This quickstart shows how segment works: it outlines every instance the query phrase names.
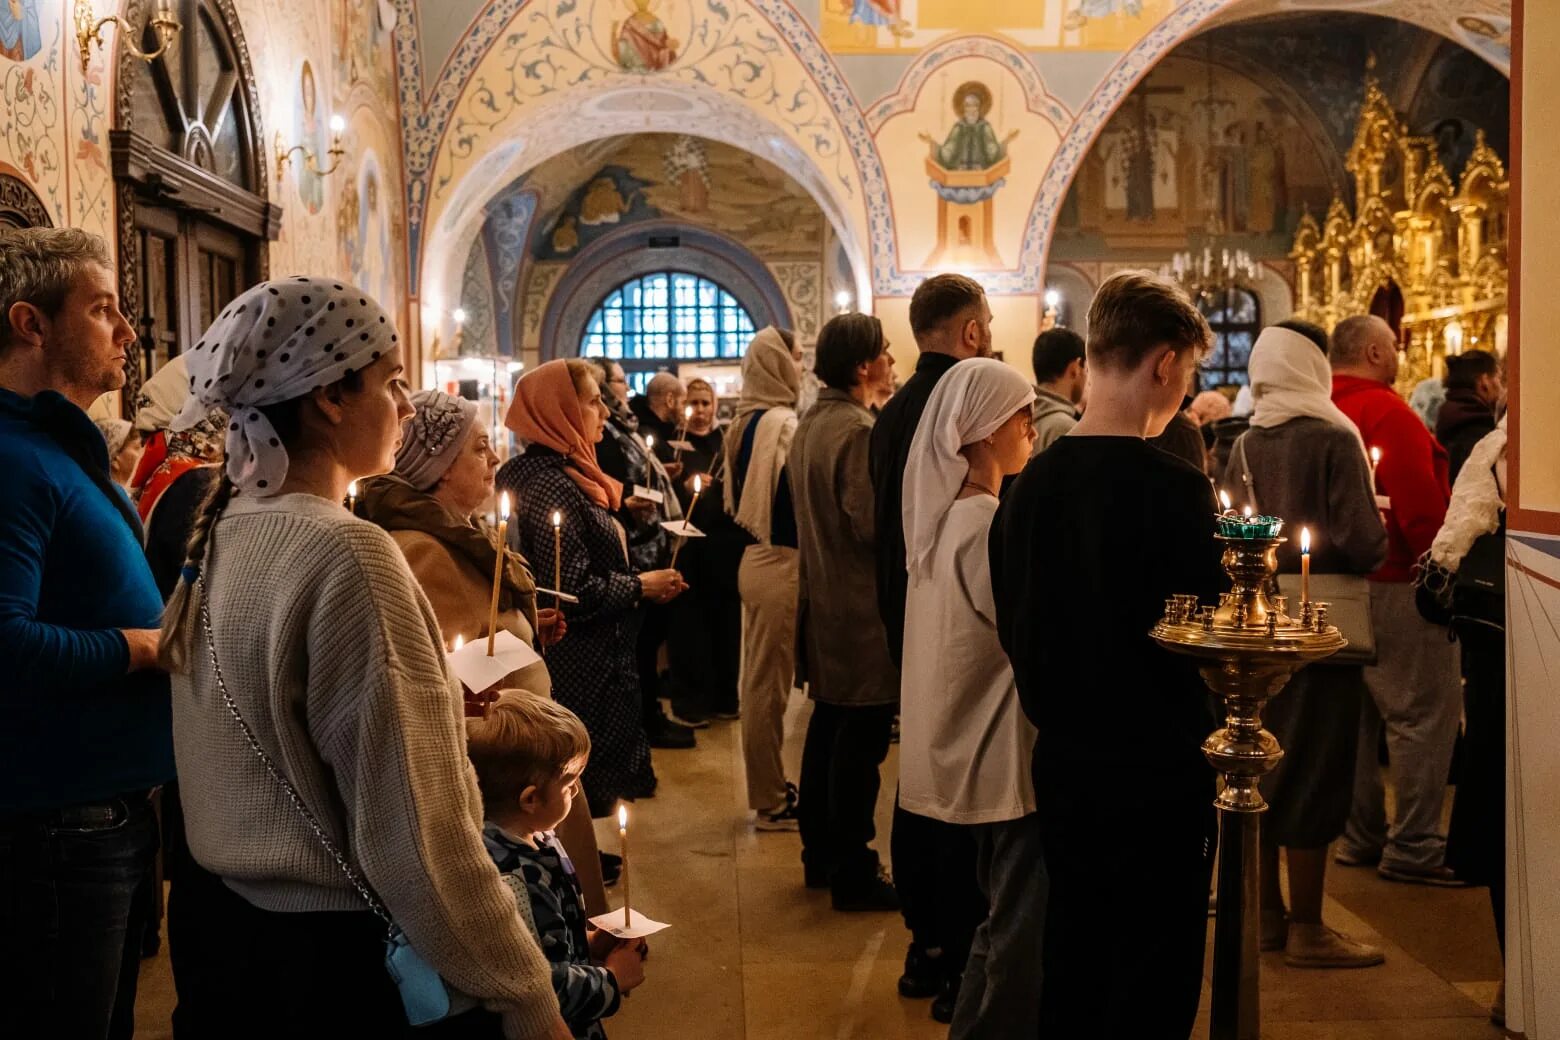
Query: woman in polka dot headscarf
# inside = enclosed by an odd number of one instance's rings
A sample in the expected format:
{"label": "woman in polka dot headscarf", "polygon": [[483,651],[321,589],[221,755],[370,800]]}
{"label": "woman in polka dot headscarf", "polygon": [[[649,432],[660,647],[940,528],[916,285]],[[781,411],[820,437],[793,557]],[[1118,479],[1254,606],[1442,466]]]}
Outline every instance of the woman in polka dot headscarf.
{"label": "woman in polka dot headscarf", "polygon": [[[164,617],[163,661],[172,675],[175,742],[190,852],[199,867],[174,888],[183,920],[202,920],[202,928],[184,938],[183,977],[176,979],[191,1034],[221,1034],[233,1007],[244,1006],[255,1033],[314,1036],[339,1026],[356,1035],[410,1036],[405,1011],[383,971],[388,918],[450,987],[500,1013],[507,1036],[565,1037],[546,963],[482,846],[481,803],[466,760],[461,685],[449,674],[434,614],[391,536],[343,508],[349,482],[391,471],[410,407],[396,332],[386,311],[358,289],[329,279],[298,278],[258,285],[233,301],[186,357],[191,398],[171,426],[179,431],[217,407],[227,412],[225,467],[193,530],[180,583]],[[499,1035],[499,1017],[479,1009],[458,1017],[462,1035]],[[314,993],[328,977],[331,999],[277,1001],[274,995]]]}

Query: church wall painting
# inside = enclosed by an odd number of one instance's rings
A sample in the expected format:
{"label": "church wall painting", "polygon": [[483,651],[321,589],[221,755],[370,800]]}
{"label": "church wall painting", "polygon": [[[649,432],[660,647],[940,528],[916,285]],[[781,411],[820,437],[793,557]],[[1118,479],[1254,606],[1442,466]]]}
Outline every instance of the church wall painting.
{"label": "church wall painting", "polygon": [[[307,58],[301,64],[297,102],[294,108],[295,117],[293,141],[303,145],[315,156],[317,164],[326,164],[326,128],[329,117],[322,108],[320,91],[313,65]],[[299,197],[310,214],[318,214],[324,209],[325,197],[324,177],[301,159],[292,164],[297,180]]]}
{"label": "church wall painting", "polygon": [[986,53],[965,53],[941,65],[914,69],[896,97],[872,106],[877,141],[887,172],[900,270],[916,272],[956,268],[998,272],[1012,269],[1021,253],[1022,231],[1044,172],[1061,138],[1053,117],[1063,110],[1045,94],[1029,60],[994,41],[984,41]]}
{"label": "church wall painting", "polygon": [[1183,0],[1035,0],[1023,4],[1005,0],[820,0],[819,28],[824,45],[832,52],[846,54],[912,54],[953,33],[996,34],[1027,50],[1122,50],[1132,45]]}
{"label": "church wall painting", "polygon": [[1109,120],[1086,157],[1064,203],[1052,255],[1061,258],[1078,255],[1073,243],[1085,237],[1097,248],[1169,247],[1199,233],[1246,236],[1252,249],[1286,255],[1290,235],[1305,208],[1321,214],[1339,182],[1318,156],[1332,150],[1329,142],[1316,140],[1315,126],[1258,83],[1223,68],[1218,71],[1210,97],[1205,62],[1172,55],[1137,86]]}

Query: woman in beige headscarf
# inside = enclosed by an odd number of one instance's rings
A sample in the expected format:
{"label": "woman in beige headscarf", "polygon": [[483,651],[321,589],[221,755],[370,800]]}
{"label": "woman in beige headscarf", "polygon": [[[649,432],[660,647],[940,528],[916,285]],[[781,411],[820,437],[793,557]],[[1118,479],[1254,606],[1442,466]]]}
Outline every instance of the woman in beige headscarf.
{"label": "woman in beige headscarf", "polygon": [[749,802],[759,830],[797,830],[797,796],[795,786],[786,780],[781,755],[784,713],[795,676],[795,643],[799,569],[796,522],[784,466],[798,421],[795,409],[801,388],[800,353],[791,332],[767,327],[755,334],[742,363],[742,386],[735,417],[725,437],[725,508],[756,543],[745,549],[737,577],[742,606],[742,661],[739,685]]}

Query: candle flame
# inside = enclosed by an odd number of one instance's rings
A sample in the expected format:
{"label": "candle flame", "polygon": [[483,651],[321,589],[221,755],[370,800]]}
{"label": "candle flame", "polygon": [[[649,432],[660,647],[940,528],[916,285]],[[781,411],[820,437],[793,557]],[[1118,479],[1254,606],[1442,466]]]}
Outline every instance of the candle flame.
{"label": "candle flame", "polygon": [[1219,490],[1219,500],[1226,511],[1232,509],[1232,500],[1227,490]]}
{"label": "candle flame", "polygon": [[1309,554],[1311,546],[1311,535],[1308,527],[1302,528],[1300,543],[1300,547],[1302,554]]}
{"label": "candle flame", "polygon": [[1243,507],[1243,514],[1244,518],[1249,519],[1253,516],[1253,507],[1249,504]]}
{"label": "candle flame", "polygon": [[554,510],[551,519],[552,525],[556,528],[560,528],[562,520],[561,511]]}
{"label": "candle flame", "polygon": [[352,498],[357,497],[358,491],[358,485],[356,480],[349,482],[348,491],[348,496]]}
{"label": "candle flame", "polygon": [[702,480],[700,476],[696,475],[693,482],[694,492],[696,496],[702,492]]}
{"label": "candle flame", "polygon": [[500,495],[499,508],[500,518],[503,522],[508,520],[511,512],[511,502],[509,493],[506,491]]}
{"label": "candle flame", "polygon": [[1379,464],[1383,453],[1379,447],[1372,447],[1370,450],[1370,456],[1373,464]]}
{"label": "candle flame", "polygon": [[649,434],[647,433],[644,438],[647,449],[654,449],[655,439],[654,434]]}
{"label": "candle flame", "polygon": [[461,650],[464,644],[464,639],[462,635],[457,635],[454,640],[452,652],[457,652]]}
{"label": "candle flame", "polygon": [[618,812],[618,820],[620,829],[626,829],[628,814],[626,805],[620,805]]}
{"label": "candle flame", "polygon": [[685,407],[684,412],[685,420],[691,419],[693,412],[693,407],[690,405]]}

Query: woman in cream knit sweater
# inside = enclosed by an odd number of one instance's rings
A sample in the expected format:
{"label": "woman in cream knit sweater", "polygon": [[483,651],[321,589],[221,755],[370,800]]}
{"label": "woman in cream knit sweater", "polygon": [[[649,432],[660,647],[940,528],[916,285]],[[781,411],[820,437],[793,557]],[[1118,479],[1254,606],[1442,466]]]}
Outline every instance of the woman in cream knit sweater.
{"label": "woman in cream knit sweater", "polygon": [[346,861],[425,962],[482,1008],[416,1031],[416,1036],[568,1037],[552,991],[549,968],[481,842],[481,801],[465,752],[461,693],[445,664],[438,622],[391,537],[341,508],[349,480],[390,471],[403,420],[411,415],[397,340],[387,313],[358,290],[330,280],[301,278],[258,285],[231,303],[188,357],[192,399],[173,426],[195,422],[216,406],[230,411],[224,476],[196,522],[185,572],[165,615],[163,661],[173,675],[175,743],[191,854],[202,869],[173,893],[193,927],[185,935],[176,1024],[194,1036],[413,1036],[398,991],[385,966],[387,929],[340,860]]}

